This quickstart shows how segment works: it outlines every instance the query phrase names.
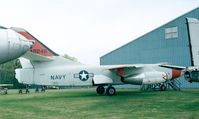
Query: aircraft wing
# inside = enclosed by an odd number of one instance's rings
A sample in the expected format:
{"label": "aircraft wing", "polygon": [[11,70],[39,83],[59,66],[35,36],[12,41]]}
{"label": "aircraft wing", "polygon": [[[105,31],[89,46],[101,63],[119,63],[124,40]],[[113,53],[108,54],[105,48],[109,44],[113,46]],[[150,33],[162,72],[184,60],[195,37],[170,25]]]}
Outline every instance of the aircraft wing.
{"label": "aircraft wing", "polygon": [[[136,65],[109,65],[103,66],[105,70],[108,70],[112,72],[112,73],[117,75],[121,77],[126,77],[131,76],[137,74],[141,72],[143,67],[144,67],[144,65],[140,65],[138,64]],[[110,78],[110,77],[103,75],[95,75],[94,79],[93,80],[94,82],[93,83],[97,85],[98,84],[110,84],[114,82],[113,79]]]}
{"label": "aircraft wing", "polygon": [[[142,69],[145,67],[145,69],[146,69],[145,65],[143,64],[136,64],[134,65],[122,65],[110,67],[108,68],[109,70],[114,72],[118,75],[122,77],[127,77],[138,74],[144,71]],[[185,67],[172,65],[164,64],[166,63],[162,63],[158,64],[148,64],[152,66],[148,67],[147,66],[147,70],[151,70],[149,71],[155,70],[151,67],[153,66],[157,66],[167,68],[180,70],[184,70],[187,68]]]}
{"label": "aircraft wing", "polygon": [[[162,67],[171,69],[172,72],[175,72],[177,70],[181,70],[181,71],[185,69],[187,67],[182,67],[178,66],[170,65],[164,63],[160,63],[158,64],[135,64],[131,65],[133,64],[127,65],[112,65],[112,66],[110,65],[104,66],[105,69],[110,71],[114,74],[123,78],[127,78],[135,76],[140,74],[146,71],[152,71],[156,72],[158,71],[153,68],[157,66],[160,67]],[[94,84],[109,84],[113,83],[115,79],[111,79],[110,77],[105,76],[104,75],[102,79],[102,76],[95,76],[94,79]]]}
{"label": "aircraft wing", "polygon": [[46,62],[53,61],[53,58],[45,56],[44,56],[30,52],[29,50],[27,53],[26,53],[21,57],[28,59],[32,62]]}
{"label": "aircraft wing", "polygon": [[163,63],[149,64],[130,64],[116,65],[104,65],[105,68],[109,70],[113,70],[123,68],[134,69],[138,68],[142,68],[146,66],[150,66],[148,65],[153,66],[174,66],[172,65],[168,65],[168,63],[164,63],[163,61]]}
{"label": "aircraft wing", "polygon": [[140,72],[144,66],[145,65],[136,64],[138,65],[124,65],[112,66],[107,69],[109,70],[116,73],[118,75],[122,77],[126,77],[140,73]]}

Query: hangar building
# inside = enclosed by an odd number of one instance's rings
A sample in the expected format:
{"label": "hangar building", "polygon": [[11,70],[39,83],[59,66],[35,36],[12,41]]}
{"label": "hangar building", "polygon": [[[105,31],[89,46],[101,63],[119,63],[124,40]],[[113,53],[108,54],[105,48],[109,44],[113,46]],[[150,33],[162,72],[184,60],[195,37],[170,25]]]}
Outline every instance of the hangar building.
{"label": "hangar building", "polygon": [[[102,65],[125,64],[133,64],[150,63],[154,63],[167,62],[170,64],[180,66],[188,66],[199,65],[199,40],[193,39],[190,38],[189,28],[188,23],[188,19],[186,18],[192,18],[199,19],[199,8],[197,8],[193,10],[169,22],[138,38],[112,51],[108,53],[101,57],[100,58],[100,64]],[[183,88],[199,88],[199,83],[190,83],[185,80],[183,76],[179,81],[180,81],[182,89]],[[191,41],[196,40],[193,42]]]}

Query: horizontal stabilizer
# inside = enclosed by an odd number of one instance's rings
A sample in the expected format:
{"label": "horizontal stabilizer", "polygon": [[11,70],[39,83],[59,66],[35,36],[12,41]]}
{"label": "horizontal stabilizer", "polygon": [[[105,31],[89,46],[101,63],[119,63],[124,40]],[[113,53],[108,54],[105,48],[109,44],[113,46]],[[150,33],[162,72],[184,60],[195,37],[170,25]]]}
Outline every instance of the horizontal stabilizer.
{"label": "horizontal stabilizer", "polygon": [[28,59],[32,62],[46,62],[53,61],[53,58],[51,57],[44,56],[30,52],[28,52],[21,57]]}

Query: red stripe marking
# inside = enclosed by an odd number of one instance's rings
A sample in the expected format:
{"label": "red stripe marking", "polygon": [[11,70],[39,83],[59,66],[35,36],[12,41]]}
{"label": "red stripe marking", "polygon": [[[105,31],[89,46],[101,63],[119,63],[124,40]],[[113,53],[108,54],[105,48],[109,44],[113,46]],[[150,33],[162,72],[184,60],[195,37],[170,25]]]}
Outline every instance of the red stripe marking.
{"label": "red stripe marking", "polygon": [[173,79],[177,78],[181,76],[181,70],[173,69],[172,70],[172,79]]}

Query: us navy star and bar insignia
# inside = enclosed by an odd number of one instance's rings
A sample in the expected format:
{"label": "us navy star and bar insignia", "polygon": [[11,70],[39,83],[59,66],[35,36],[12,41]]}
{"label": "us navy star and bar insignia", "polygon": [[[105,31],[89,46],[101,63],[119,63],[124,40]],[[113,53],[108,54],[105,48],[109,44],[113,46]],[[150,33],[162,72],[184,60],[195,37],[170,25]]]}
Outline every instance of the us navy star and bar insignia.
{"label": "us navy star and bar insignia", "polygon": [[85,70],[81,70],[83,71],[78,72],[80,73],[74,74],[74,78],[78,78],[82,81],[86,81],[90,78],[93,78],[94,76],[94,74],[93,73],[89,73]]}

